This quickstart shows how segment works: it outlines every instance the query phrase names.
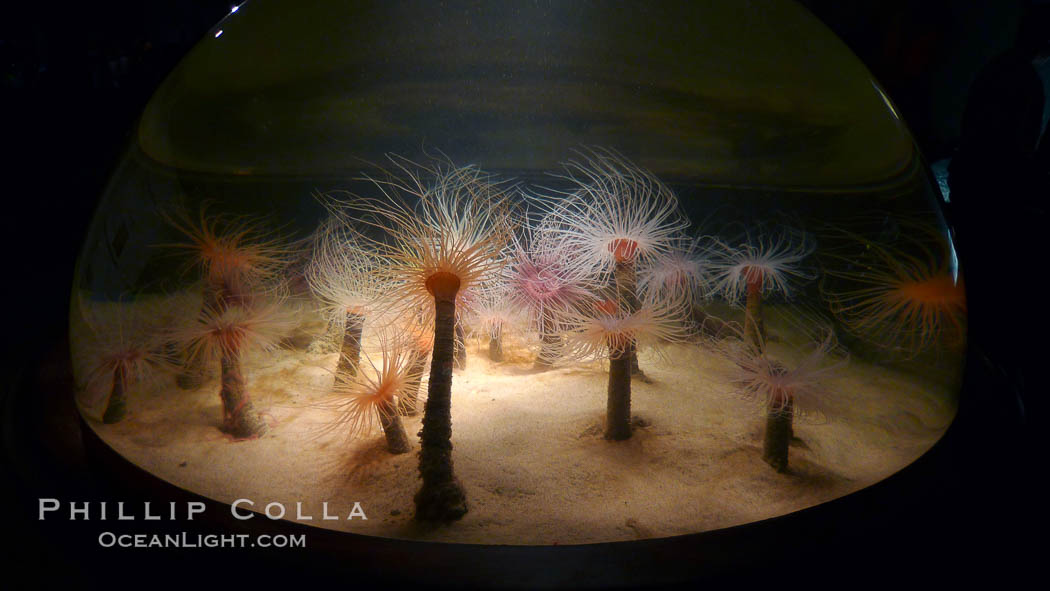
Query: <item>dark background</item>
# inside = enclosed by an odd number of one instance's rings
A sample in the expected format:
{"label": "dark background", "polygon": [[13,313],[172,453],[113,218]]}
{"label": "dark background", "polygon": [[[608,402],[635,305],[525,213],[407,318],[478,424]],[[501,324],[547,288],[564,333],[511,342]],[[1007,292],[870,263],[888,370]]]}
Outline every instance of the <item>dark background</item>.
{"label": "dark background", "polygon": [[[8,2],[0,10],[0,168],[0,264],[4,281],[2,304],[6,319],[3,360],[9,382],[4,391],[61,370],[53,361],[65,354],[64,332],[74,261],[98,198],[149,96],[171,68],[232,7],[229,1],[160,0],[137,2],[125,1],[67,4]],[[906,519],[925,519],[932,531],[880,532],[886,539],[883,555],[853,556],[850,565],[868,566],[870,573],[855,572],[857,579],[918,573],[928,581],[963,581],[972,574],[995,574],[1005,583],[1031,569],[1032,552],[1025,542],[1031,481],[1023,450],[1035,430],[1022,410],[1024,366],[1011,359],[971,360],[967,378],[983,392],[975,398],[985,437],[957,440],[946,453],[958,473],[936,487],[937,499],[926,498]],[[894,99],[929,162],[951,156],[959,141],[959,127],[970,83],[990,58],[1010,46],[1017,34],[1025,3],[1012,0],[805,0],[805,4],[852,48]],[[66,558],[62,544],[48,538],[64,532],[40,531],[11,486],[4,484],[3,505],[16,508],[3,536],[22,550],[5,556],[9,566],[37,574],[43,589],[50,583],[78,584],[87,588],[100,566]],[[805,563],[789,565],[795,576],[817,585],[839,569],[810,556]],[[117,569],[133,573],[143,585],[164,574],[137,572],[133,563]],[[1024,283],[1013,277],[1003,279],[1008,285]],[[989,244],[1003,237],[989,234]],[[48,460],[46,453],[29,461]],[[17,491],[35,498],[34,491]]]}

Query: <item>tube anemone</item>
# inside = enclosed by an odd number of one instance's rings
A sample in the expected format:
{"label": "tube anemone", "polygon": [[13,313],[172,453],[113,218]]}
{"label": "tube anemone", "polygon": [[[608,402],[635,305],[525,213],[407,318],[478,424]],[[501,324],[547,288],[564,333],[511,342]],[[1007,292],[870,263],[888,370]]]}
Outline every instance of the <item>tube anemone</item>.
{"label": "tube anemone", "polygon": [[848,362],[844,360],[828,364],[827,358],[834,347],[831,332],[798,363],[790,365],[774,358],[766,352],[764,347],[730,347],[723,344],[719,348],[733,363],[730,379],[735,394],[760,405],[765,412],[766,422],[763,443],[763,460],[778,472],[786,472],[788,468],[788,448],[793,435],[793,421],[797,418],[824,420],[833,403],[834,393],[826,387],[827,379]]}
{"label": "tube anemone", "polygon": [[333,324],[343,325],[343,335],[337,371],[353,374],[356,370],[359,362],[363,330],[367,317],[373,315],[386,299],[390,286],[383,281],[381,270],[385,261],[361,246],[356,232],[333,217],[322,224],[315,233],[312,259],[306,269],[305,277],[313,293],[324,303]]}
{"label": "tube anemone", "polygon": [[551,235],[526,229],[524,237],[515,236],[509,249],[507,264],[503,270],[502,280],[506,287],[506,300],[509,308],[523,311],[531,329],[539,334],[540,347],[535,361],[537,368],[551,367],[561,357],[561,333],[567,328],[558,321],[567,313],[580,310],[594,300],[591,290],[596,287],[594,278],[587,272],[567,264],[571,257],[568,249]]}
{"label": "tube anemone", "polygon": [[223,418],[221,430],[237,440],[257,437],[265,433],[267,426],[255,410],[247,391],[242,361],[246,351],[257,349],[269,351],[277,348],[278,344],[299,324],[294,313],[283,308],[283,301],[265,302],[255,299],[251,305],[229,307],[225,309],[205,308],[194,324],[177,330],[176,338],[184,344],[190,358],[212,363],[219,361],[221,373],[220,397],[223,405]]}
{"label": "tube anemone", "polygon": [[205,306],[220,309],[241,303],[262,285],[272,282],[289,263],[296,252],[281,239],[266,231],[261,220],[255,218],[214,215],[207,214],[207,206],[203,206],[195,220],[185,210],[179,209],[172,215],[162,214],[169,224],[188,238],[188,242],[160,245],[190,252],[190,256],[185,269],[199,269],[205,281],[206,291]]}
{"label": "tube anemone", "polygon": [[635,165],[613,150],[595,148],[579,152],[581,158],[565,163],[566,173],[557,177],[569,182],[572,188],[562,192],[567,198],[548,200],[548,213],[542,224],[556,233],[577,264],[596,272],[611,271],[617,262],[648,263],[671,251],[676,234],[685,229],[690,222],[681,214],[676,195],[651,173]]}
{"label": "tube anemone", "polygon": [[683,236],[676,239],[669,253],[641,269],[638,274],[638,290],[643,300],[684,297],[691,305],[700,303],[712,289],[712,282],[709,268],[715,252],[708,242],[710,238],[706,236],[699,236],[692,239]]}
{"label": "tube anemone", "polygon": [[729,302],[738,302],[743,295],[745,302],[744,337],[753,348],[760,349],[766,338],[761,308],[762,301],[766,294],[778,292],[788,297],[792,294],[792,279],[812,279],[812,275],[802,269],[802,261],[815,250],[815,245],[802,233],[783,229],[778,234],[767,236],[749,236],[747,241],[735,248],[724,247],[720,257],[713,261],[714,280],[715,290],[723,295]]}
{"label": "tube anemone", "polygon": [[688,324],[689,310],[685,299],[679,298],[675,300],[663,300],[648,302],[632,311],[620,301],[611,299],[596,303],[588,311],[567,313],[562,321],[572,327],[566,335],[572,358],[579,359],[609,358],[605,439],[622,440],[631,437],[631,354],[637,346],[649,346],[658,343],[686,342],[693,336]]}
{"label": "tube anemone", "polygon": [[377,426],[384,432],[388,451],[392,454],[400,454],[408,452],[411,446],[398,412],[400,404],[412,386],[414,375],[413,365],[415,357],[408,341],[380,336],[381,360],[378,367],[369,355],[365,354],[366,364],[353,374],[337,371],[332,402],[326,406],[337,412],[338,419],[328,427],[344,431],[349,439],[375,431]]}
{"label": "tube anemone", "polygon": [[90,396],[105,397],[105,405],[101,418],[103,423],[110,424],[121,421],[127,414],[127,396],[130,389],[161,374],[174,373],[176,366],[174,361],[164,350],[163,333],[150,323],[148,318],[133,317],[124,310],[122,303],[115,303],[112,314],[103,314],[96,305],[88,305],[78,294],[75,309],[86,330],[86,340],[88,344],[75,359],[78,366],[84,368],[86,376],[82,390]]}
{"label": "tube anemone", "polygon": [[383,195],[383,199],[356,198],[341,204],[343,212],[381,231],[389,240],[373,240],[374,247],[390,262],[384,271],[398,290],[403,317],[422,309],[433,319],[434,345],[422,428],[419,470],[423,483],[415,498],[415,518],[420,521],[449,522],[461,518],[467,511],[466,496],[453,471],[451,434],[451,394],[457,301],[485,277],[496,275],[501,265],[498,255],[512,233],[513,217],[510,210],[508,192],[489,176],[472,166],[458,168],[438,166],[427,168],[393,156],[392,161],[399,172],[384,179],[369,178]]}
{"label": "tube anemone", "polygon": [[[543,223],[560,237],[580,267],[596,273],[612,271],[622,305],[633,311],[639,307],[636,283],[637,264],[649,264],[659,257],[670,253],[676,235],[688,226],[688,219],[681,214],[676,195],[651,173],[635,165],[613,150],[595,148],[580,153],[581,159],[565,164],[567,171],[561,178],[570,182],[574,187],[565,200],[553,202]],[[631,352],[632,373],[640,375],[635,354]]]}
{"label": "tube anemone", "polygon": [[967,307],[963,280],[954,263],[951,245],[946,238],[914,223],[903,227],[893,246],[873,241],[841,229],[837,234],[847,239],[849,247],[822,255],[823,278],[821,290],[834,315],[850,334],[882,348],[900,351],[909,359],[935,345],[958,349],[965,343]]}
{"label": "tube anemone", "polygon": [[[221,311],[231,306],[246,305],[252,297],[268,290],[265,286],[275,284],[281,272],[292,260],[295,251],[280,238],[266,231],[261,220],[255,218],[211,215],[204,204],[195,219],[184,209],[178,209],[172,214],[161,212],[164,219],[187,238],[188,242],[174,243],[158,245],[189,252],[190,256],[185,265],[185,273],[197,268],[204,280],[202,312],[207,309]],[[204,369],[194,364],[192,359],[187,359],[176,380],[179,388],[194,389],[200,386],[204,378]]]}
{"label": "tube anemone", "polygon": [[520,322],[520,314],[511,301],[506,284],[494,280],[477,291],[477,296],[471,307],[470,314],[475,333],[488,339],[488,355],[490,360],[496,362],[503,362],[503,333]]}

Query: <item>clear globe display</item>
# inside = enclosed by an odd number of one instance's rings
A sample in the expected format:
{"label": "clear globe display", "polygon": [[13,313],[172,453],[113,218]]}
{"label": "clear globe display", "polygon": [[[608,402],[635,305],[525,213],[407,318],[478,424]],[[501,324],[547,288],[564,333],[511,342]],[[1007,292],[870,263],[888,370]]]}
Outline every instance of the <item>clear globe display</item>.
{"label": "clear globe display", "polygon": [[79,409],[89,427],[118,454],[164,481],[249,512],[280,505],[282,518],[313,526],[381,537],[460,543],[545,545],[622,541],[711,531],[795,512],[871,486],[913,462],[939,440],[955,416],[966,333],[964,286],[929,174],[894,106],[860,62],[814,17],[794,3],[430,3],[249,2],[214,27],[158,88],[105,192],[77,266],[71,305],[71,339]]}

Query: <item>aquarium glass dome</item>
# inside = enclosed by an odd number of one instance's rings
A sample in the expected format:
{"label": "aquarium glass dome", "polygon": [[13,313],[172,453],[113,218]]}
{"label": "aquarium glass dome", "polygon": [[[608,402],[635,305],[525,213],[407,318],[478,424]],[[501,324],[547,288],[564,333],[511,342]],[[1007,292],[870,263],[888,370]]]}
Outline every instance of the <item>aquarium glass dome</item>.
{"label": "aquarium glass dome", "polygon": [[560,545],[662,538],[756,522],[824,503],[882,481],[920,457],[941,437],[955,416],[965,338],[966,308],[962,281],[929,175],[892,102],[856,57],[810,13],[793,2],[305,2],[249,1],[216,25],[164,81],[147,106],[101,200],[76,268],[70,326],[78,405],[86,426],[116,453],[165,482],[222,503],[310,526],[386,538],[481,544]]}

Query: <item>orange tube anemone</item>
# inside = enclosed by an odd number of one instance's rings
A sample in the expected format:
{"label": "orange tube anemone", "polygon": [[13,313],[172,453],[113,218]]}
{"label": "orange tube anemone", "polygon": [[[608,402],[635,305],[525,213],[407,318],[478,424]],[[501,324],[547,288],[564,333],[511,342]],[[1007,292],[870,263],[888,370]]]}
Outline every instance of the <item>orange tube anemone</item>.
{"label": "orange tube anemone", "polygon": [[866,240],[852,233],[859,256],[847,251],[825,255],[825,278],[820,287],[836,317],[851,334],[881,348],[899,351],[907,357],[913,357],[935,346],[958,350],[965,343],[967,307],[963,280],[951,263],[950,244],[927,227],[924,232],[914,230],[892,247]]}

